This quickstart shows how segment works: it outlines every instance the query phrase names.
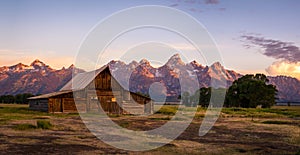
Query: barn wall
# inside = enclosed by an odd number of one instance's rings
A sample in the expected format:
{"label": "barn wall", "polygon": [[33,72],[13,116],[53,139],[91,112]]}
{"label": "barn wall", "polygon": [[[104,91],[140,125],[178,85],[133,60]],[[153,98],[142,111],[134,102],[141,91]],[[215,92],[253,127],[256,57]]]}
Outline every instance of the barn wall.
{"label": "barn wall", "polygon": [[[130,92],[126,90],[118,83],[116,79],[112,77],[110,72],[108,68],[107,68],[98,75],[96,77],[87,87],[85,91],[86,91],[87,103],[87,110],[91,112],[99,111],[100,105],[106,113],[123,114],[140,114],[149,113],[153,112],[152,108],[153,108],[151,103],[146,105],[150,100],[140,95]],[[134,101],[140,105],[134,104],[133,100]]]}
{"label": "barn wall", "polygon": [[75,100],[77,105],[75,105],[77,109],[77,112],[83,113],[87,111],[86,110],[87,105],[86,107],[87,103],[86,105],[87,101],[86,98],[76,98],[73,100]]}
{"label": "barn wall", "polygon": [[62,100],[63,108],[63,112],[77,112],[76,104],[75,103],[73,98],[63,98]]}
{"label": "barn wall", "polygon": [[35,100],[30,100],[29,103],[29,108],[30,110],[34,110],[46,112],[48,111],[48,99],[37,99]]}
{"label": "barn wall", "polygon": [[48,105],[48,111],[53,113],[58,112],[77,112],[76,106],[73,97],[73,93],[71,92],[69,93],[68,93],[51,97],[49,98]]}
{"label": "barn wall", "polygon": [[[106,68],[85,88],[79,91],[74,92],[75,96],[72,92],[50,97],[51,98],[42,101],[38,100],[30,100],[31,105],[32,109],[41,110],[51,112],[77,112],[75,111],[84,112],[98,112],[101,106],[105,112],[109,113],[118,114],[126,114],[130,113],[135,114],[153,113],[153,104],[150,99],[142,96],[135,93],[132,93],[126,90],[118,83],[116,79],[112,77],[108,67]],[[41,102],[40,104],[36,104],[37,101]],[[134,100],[138,105],[134,104]],[[77,107],[74,101],[76,101]]]}
{"label": "barn wall", "polygon": [[100,107],[101,108],[108,113],[118,114],[122,114],[122,109],[120,105],[117,103],[120,103],[122,98],[121,97],[121,92],[119,91],[105,90],[91,90],[87,91],[87,108],[89,112],[95,112],[100,111]]}
{"label": "barn wall", "polygon": [[[119,104],[122,100],[122,88],[118,83],[111,75],[109,69],[110,68],[108,68],[104,70],[98,75],[96,77],[87,87],[85,91],[86,91],[87,111],[91,112],[95,112],[100,110],[101,107],[105,112],[109,113],[118,114],[122,114],[122,109],[120,105]],[[112,89],[113,86],[113,91]]]}

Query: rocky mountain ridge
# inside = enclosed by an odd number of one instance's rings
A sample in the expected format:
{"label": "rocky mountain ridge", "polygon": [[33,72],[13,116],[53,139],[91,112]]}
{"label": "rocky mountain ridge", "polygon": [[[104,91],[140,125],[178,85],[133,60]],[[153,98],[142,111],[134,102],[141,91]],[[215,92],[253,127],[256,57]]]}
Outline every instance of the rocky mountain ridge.
{"label": "rocky mountain ridge", "polygon": [[[134,61],[128,64],[121,61],[112,61],[108,63],[109,66],[113,75],[123,87],[131,91],[148,94],[154,83],[159,84],[161,89],[161,93],[165,95],[168,100],[176,100],[179,94],[181,94],[181,90],[189,90],[194,87],[196,88],[213,86],[214,87],[229,87],[235,79],[236,80],[243,75],[231,70],[226,69],[218,62],[217,62],[209,66],[204,66],[195,61],[184,63],[181,59],[179,54],[174,54],[163,66],[156,68],[153,67],[148,60],[144,59],[138,62]],[[67,68],[58,69],[58,70],[52,68],[39,60],[35,60],[29,66],[21,63],[11,66],[0,67],[0,95],[5,95],[9,94],[13,95],[23,93],[42,94],[57,91],[72,78],[72,71],[76,74],[85,71],[77,68],[73,65]],[[295,78],[284,76],[277,76],[273,77],[269,76],[270,84],[275,84],[278,90],[279,90],[278,95],[279,100],[286,101],[300,101],[300,81]],[[199,86],[193,86],[197,82]]]}
{"label": "rocky mountain ridge", "polygon": [[26,65],[21,63],[11,66],[0,67],[0,95],[13,95],[23,93],[41,94],[53,92],[58,90],[67,82],[72,78],[72,72],[76,73],[83,72],[83,70],[77,68],[73,65],[67,68],[63,68],[58,70],[52,68],[41,61],[37,59],[33,61],[30,65]]}
{"label": "rocky mountain ridge", "polygon": [[[135,92],[141,92],[145,94],[149,94],[149,89],[153,83],[157,82],[164,86],[166,90],[165,94],[168,100],[176,100],[181,91],[180,79],[185,79],[185,85],[192,87],[194,82],[189,84],[188,81],[198,80],[199,88],[204,87],[224,87],[228,88],[232,83],[233,81],[244,75],[242,75],[232,70],[227,69],[218,62],[216,62],[210,66],[204,66],[195,61],[184,63],[180,58],[179,54],[174,54],[163,66],[156,68],[152,67],[148,61],[144,59],[139,62],[134,61],[128,64],[121,61],[112,61],[109,63],[112,73],[119,83],[125,88]],[[278,91],[278,100],[283,101],[300,101],[300,81],[295,78],[286,76],[268,76],[269,82],[277,87]]]}

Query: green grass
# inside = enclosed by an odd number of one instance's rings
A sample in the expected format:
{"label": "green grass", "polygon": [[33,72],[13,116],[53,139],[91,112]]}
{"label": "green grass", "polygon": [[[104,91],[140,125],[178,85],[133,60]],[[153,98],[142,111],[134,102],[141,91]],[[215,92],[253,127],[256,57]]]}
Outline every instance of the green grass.
{"label": "green grass", "polygon": [[288,108],[278,108],[274,107],[276,108],[260,109],[261,112],[274,113],[280,115],[282,115],[290,117],[300,117],[300,107]]}
{"label": "green grass", "polygon": [[31,124],[26,123],[24,124],[19,124],[14,127],[14,129],[19,130],[30,130],[38,128],[36,126]]}
{"label": "green grass", "polygon": [[4,125],[8,123],[8,120],[6,119],[1,119],[0,117],[0,125]]}
{"label": "green grass", "polygon": [[46,116],[50,115],[48,113],[35,111],[29,110],[28,105],[27,106],[21,105],[14,105],[0,104],[0,119],[9,120],[17,120],[32,119],[33,117],[40,116]]}
{"label": "green grass", "polygon": [[13,127],[13,129],[18,130],[25,130],[40,129],[50,129],[54,126],[48,121],[42,120],[37,120],[37,125],[35,125],[27,123],[22,124],[18,124]]}
{"label": "green grass", "polygon": [[291,118],[300,117],[300,107],[287,108],[285,107],[273,107],[271,108],[223,108],[222,111],[223,113],[231,115],[249,117],[257,117],[266,118],[283,117],[289,117]]}
{"label": "green grass", "polygon": [[175,115],[178,109],[178,106],[165,105],[163,106],[157,111],[156,110],[156,114],[172,115]]}
{"label": "green grass", "polygon": [[76,116],[80,116],[79,115],[78,113],[66,113],[54,114],[46,112],[34,111],[29,109],[28,105],[12,104],[0,104],[0,124],[4,122],[2,120],[10,121],[11,120],[19,120],[34,119],[45,116],[52,116],[60,118]]}
{"label": "green grass", "polygon": [[[300,106],[293,106],[289,107],[283,106],[275,106],[271,108],[224,108],[223,107],[222,112],[229,115],[237,117],[246,117],[265,118],[277,118],[284,117],[295,118],[300,117]],[[156,109],[156,114],[162,114],[171,116],[176,114],[177,110],[188,111],[193,111],[196,109],[189,107],[182,109],[183,108],[178,108],[178,106],[172,105],[165,105],[160,107],[160,109]],[[207,109],[208,108],[199,107],[195,116],[197,118],[203,118],[204,114]]]}
{"label": "green grass", "polygon": [[119,114],[109,114],[107,115],[111,118],[116,118],[122,116]]}
{"label": "green grass", "polygon": [[128,128],[130,125],[130,123],[128,122],[119,122],[118,125],[124,128]]}
{"label": "green grass", "polygon": [[37,123],[37,128],[46,129],[50,129],[54,126],[48,121],[42,120],[38,120]]}

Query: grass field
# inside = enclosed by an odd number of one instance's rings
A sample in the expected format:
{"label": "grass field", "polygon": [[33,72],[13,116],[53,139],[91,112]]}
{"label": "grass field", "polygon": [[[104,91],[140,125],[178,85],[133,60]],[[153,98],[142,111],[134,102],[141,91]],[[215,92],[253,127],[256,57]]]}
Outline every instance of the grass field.
{"label": "grass field", "polygon": [[[202,108],[198,108],[194,119],[188,128],[175,140],[169,144],[151,151],[142,152],[146,154],[295,154],[300,154],[300,107],[292,107],[282,106],[268,109],[223,108],[218,120],[212,129],[208,134],[202,137],[198,136],[199,127],[205,115],[206,109]],[[102,142],[92,135],[82,122],[78,114],[52,114],[41,112],[29,111],[28,105],[0,104],[0,154],[104,154],[139,154],[140,152],[133,152],[117,149]],[[156,107],[156,113],[148,117],[124,116],[111,115],[111,119],[123,127],[134,130],[149,130],[155,128],[164,124],[171,119],[179,107],[173,106],[164,106],[159,109]]]}

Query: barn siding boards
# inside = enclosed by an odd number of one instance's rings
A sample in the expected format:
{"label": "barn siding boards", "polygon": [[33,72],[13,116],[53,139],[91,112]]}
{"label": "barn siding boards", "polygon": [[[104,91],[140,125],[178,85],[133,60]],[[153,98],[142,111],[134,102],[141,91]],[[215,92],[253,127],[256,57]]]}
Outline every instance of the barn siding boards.
{"label": "barn siding boards", "polygon": [[30,100],[29,103],[29,109],[39,111],[48,112],[48,99],[42,99],[40,100]]}
{"label": "barn siding boards", "polygon": [[58,92],[47,94],[42,95],[30,98],[30,103],[40,102],[40,100],[44,100],[44,106],[35,106],[32,104],[32,109],[42,110],[55,113],[58,112],[95,112],[99,111],[101,107],[106,113],[119,114],[123,114],[132,113],[136,114],[153,113],[153,104],[151,99],[136,93],[131,92],[123,88],[111,74],[108,66],[104,66],[97,70],[91,72],[81,73],[76,76],[71,80]]}

